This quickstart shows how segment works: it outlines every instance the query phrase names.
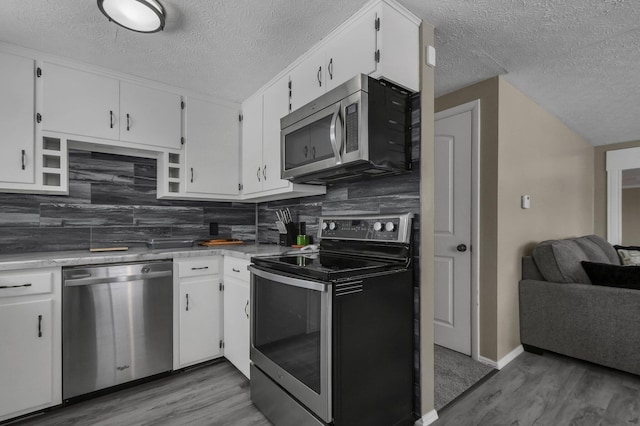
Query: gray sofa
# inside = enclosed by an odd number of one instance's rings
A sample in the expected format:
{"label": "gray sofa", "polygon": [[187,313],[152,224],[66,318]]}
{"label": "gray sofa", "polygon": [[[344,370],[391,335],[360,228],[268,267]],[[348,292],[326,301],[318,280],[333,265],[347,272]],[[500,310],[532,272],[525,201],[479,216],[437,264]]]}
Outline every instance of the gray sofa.
{"label": "gray sofa", "polygon": [[547,350],[640,375],[640,290],[592,285],[580,262],[587,261],[620,265],[620,261],[614,248],[601,237],[592,235],[583,237],[561,240],[544,241],[535,248],[531,257],[524,257],[522,261],[522,279],[519,284],[520,330],[521,341],[525,350],[532,352]]}

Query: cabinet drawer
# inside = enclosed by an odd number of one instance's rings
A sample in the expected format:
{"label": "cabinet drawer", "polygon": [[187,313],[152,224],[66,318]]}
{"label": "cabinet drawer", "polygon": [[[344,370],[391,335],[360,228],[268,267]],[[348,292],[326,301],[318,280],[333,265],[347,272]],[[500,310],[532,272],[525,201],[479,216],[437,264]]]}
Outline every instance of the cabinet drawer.
{"label": "cabinet drawer", "polygon": [[208,256],[204,257],[201,257],[186,259],[173,260],[178,263],[178,274],[180,278],[205,275],[218,274],[220,271],[220,256]]}
{"label": "cabinet drawer", "polygon": [[51,269],[42,269],[44,270],[16,271],[0,272],[0,298],[52,293],[54,282],[54,271]]}
{"label": "cabinet drawer", "polygon": [[248,260],[225,256],[224,259],[224,273],[225,277],[234,277],[238,279],[242,280],[248,283],[250,280],[250,274],[247,268],[250,264],[250,261]]}

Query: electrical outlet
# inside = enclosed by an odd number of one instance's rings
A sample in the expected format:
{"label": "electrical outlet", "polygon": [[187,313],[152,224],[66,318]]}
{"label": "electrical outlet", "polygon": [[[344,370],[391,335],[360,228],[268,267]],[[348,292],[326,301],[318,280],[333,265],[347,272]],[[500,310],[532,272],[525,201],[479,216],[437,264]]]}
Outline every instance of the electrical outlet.
{"label": "electrical outlet", "polygon": [[218,227],[218,223],[213,222],[209,224],[210,230],[209,228],[209,233],[211,236],[215,236],[218,235],[219,232]]}

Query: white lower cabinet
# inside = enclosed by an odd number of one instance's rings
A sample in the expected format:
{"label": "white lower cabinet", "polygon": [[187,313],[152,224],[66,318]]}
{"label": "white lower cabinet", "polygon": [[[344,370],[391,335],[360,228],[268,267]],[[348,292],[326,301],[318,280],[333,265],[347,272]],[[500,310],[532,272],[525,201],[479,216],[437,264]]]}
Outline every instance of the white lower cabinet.
{"label": "white lower cabinet", "polygon": [[220,270],[221,256],[205,256],[194,258],[174,260],[174,302],[174,370],[222,356],[221,339],[221,281]]}
{"label": "white lower cabinet", "polygon": [[224,266],[224,356],[249,379],[250,331],[250,288],[248,267],[249,261],[225,256]]}
{"label": "white lower cabinet", "polygon": [[2,386],[0,388],[0,421],[59,404],[61,403],[61,273],[59,268],[47,268],[39,270],[25,270],[0,273],[0,374]]}

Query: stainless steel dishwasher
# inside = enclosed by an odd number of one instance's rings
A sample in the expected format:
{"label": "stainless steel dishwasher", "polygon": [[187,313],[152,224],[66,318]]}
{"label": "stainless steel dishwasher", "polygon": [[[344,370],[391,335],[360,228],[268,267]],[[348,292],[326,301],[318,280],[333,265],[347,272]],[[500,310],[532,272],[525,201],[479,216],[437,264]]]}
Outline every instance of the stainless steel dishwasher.
{"label": "stainless steel dishwasher", "polygon": [[171,260],[154,262],[118,264],[104,266],[64,268],[63,274],[63,399],[67,400],[88,393],[171,370],[172,366],[173,325],[172,316],[172,273],[173,269]]}

